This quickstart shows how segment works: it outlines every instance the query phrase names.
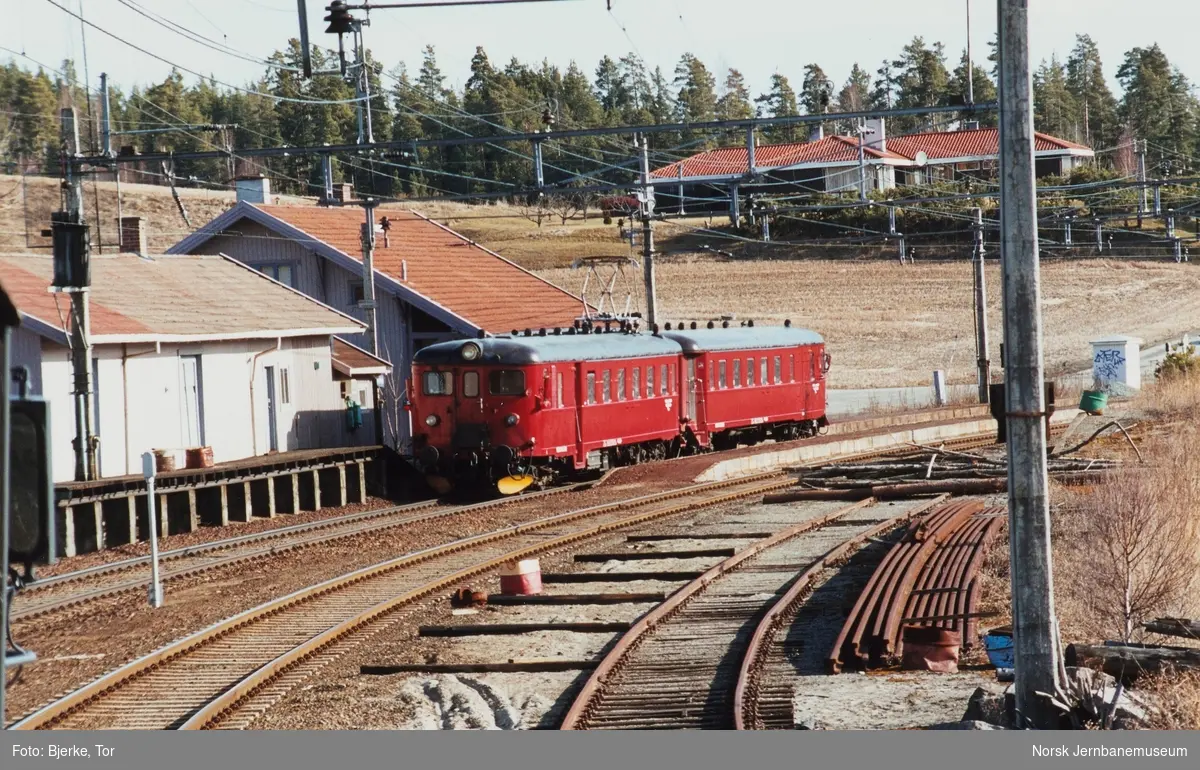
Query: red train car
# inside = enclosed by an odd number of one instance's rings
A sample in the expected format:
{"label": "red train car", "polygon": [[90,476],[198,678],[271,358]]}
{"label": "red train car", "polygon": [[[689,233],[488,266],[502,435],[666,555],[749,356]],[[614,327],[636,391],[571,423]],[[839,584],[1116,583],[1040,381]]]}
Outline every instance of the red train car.
{"label": "red train car", "polygon": [[675,330],[659,334],[577,333],[574,329],[443,343],[422,349],[415,355],[409,399],[414,418],[413,460],[429,477],[469,485],[489,484],[507,478],[544,481],[587,469],[599,469],[768,439],[785,440],[811,434],[825,421],[824,377],[829,363],[821,338],[813,332],[785,327],[744,327],[732,329]]}

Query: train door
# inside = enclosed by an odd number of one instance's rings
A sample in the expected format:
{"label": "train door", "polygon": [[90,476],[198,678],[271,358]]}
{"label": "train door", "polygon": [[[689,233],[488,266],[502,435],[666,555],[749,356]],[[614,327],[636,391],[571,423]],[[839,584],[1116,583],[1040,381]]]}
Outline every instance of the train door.
{"label": "train door", "polygon": [[699,382],[696,375],[697,371],[697,358],[688,358],[686,361],[686,396],[685,411],[684,418],[693,426],[693,430],[700,429],[696,426],[697,408],[697,391],[699,387]]}
{"label": "train door", "polygon": [[[473,369],[462,370],[458,387],[452,387],[454,406],[452,418],[454,425],[452,431],[457,429],[461,425],[473,425],[482,427],[487,421],[484,413],[483,390],[484,385],[480,371]],[[455,372],[450,371],[446,373],[453,377]]]}

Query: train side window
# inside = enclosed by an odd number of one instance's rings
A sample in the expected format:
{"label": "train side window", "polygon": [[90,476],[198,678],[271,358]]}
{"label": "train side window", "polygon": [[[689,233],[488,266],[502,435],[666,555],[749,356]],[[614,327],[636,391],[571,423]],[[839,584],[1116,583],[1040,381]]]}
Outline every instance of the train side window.
{"label": "train side window", "polygon": [[453,392],[453,372],[426,372],[422,377],[424,395],[451,395]]}
{"label": "train side window", "polygon": [[670,391],[673,395],[677,393],[677,388],[676,367],[673,363],[670,367],[670,374],[669,378],[670,386]]}
{"label": "train side window", "polygon": [[558,408],[562,408],[564,406],[563,397],[563,372],[558,372],[556,376],[556,403]]}
{"label": "train side window", "polygon": [[463,378],[463,395],[467,398],[475,398],[479,396],[479,373],[474,371],[469,371],[464,373]]}
{"label": "train side window", "polygon": [[631,369],[632,379],[631,397],[634,399],[641,399],[640,378],[641,368],[636,366]]}
{"label": "train side window", "polygon": [[602,377],[602,398],[604,403],[610,403],[612,395],[611,380],[611,372],[608,370],[604,370]]}
{"label": "train side window", "polygon": [[622,401],[626,400],[626,370],[622,368],[617,373],[617,400]]}
{"label": "train side window", "polygon": [[795,382],[795,372],[794,355],[789,355],[789,382]]}
{"label": "train side window", "polygon": [[660,377],[660,394],[665,397],[668,393],[668,366],[665,364],[661,366]]}
{"label": "train side window", "polygon": [[654,366],[646,366],[646,398],[654,398]]}
{"label": "train side window", "polygon": [[587,404],[591,405],[596,403],[596,372],[588,372],[586,379],[587,392],[586,394]]}
{"label": "train side window", "polygon": [[710,391],[715,388],[715,367],[710,362],[707,368],[707,379],[708,383],[707,388]]}
{"label": "train side window", "polygon": [[753,387],[755,383],[755,358],[748,358],[746,368],[746,383],[747,387]]}
{"label": "train side window", "polygon": [[774,361],[773,380],[774,384],[781,384],[782,380],[782,375],[781,356],[775,356]]}
{"label": "train side window", "polygon": [[720,360],[718,363],[718,387],[724,390],[727,386],[727,364],[725,360]]}
{"label": "train side window", "polygon": [[737,388],[741,387],[741,359],[735,359],[733,363],[733,387]]}
{"label": "train side window", "polygon": [[768,377],[768,360],[765,356],[761,359],[760,366],[760,385],[770,385]]}

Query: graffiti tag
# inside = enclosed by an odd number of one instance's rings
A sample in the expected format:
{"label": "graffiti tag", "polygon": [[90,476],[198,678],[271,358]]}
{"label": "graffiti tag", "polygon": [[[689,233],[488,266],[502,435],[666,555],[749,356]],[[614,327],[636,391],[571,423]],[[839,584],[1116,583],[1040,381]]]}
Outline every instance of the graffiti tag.
{"label": "graffiti tag", "polygon": [[1126,361],[1123,350],[1099,350],[1095,353],[1094,364],[1094,372],[1097,377],[1105,380],[1118,379]]}

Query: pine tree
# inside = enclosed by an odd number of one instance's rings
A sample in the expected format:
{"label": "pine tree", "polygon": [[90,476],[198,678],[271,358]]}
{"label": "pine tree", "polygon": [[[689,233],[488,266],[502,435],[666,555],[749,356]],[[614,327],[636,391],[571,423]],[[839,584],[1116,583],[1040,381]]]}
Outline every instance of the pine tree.
{"label": "pine tree", "polygon": [[1076,139],[1074,118],[1077,113],[1074,103],[1074,99],[1067,87],[1066,69],[1054,55],[1049,62],[1043,61],[1033,75],[1033,86],[1035,117],[1035,129],[1062,138]]}
{"label": "pine tree", "polygon": [[[948,83],[944,102],[946,105],[967,104],[971,95],[967,82],[967,56],[964,48],[959,64],[952,74]],[[989,76],[986,70],[978,65],[971,64],[974,104],[980,104],[997,101],[996,85]],[[997,113],[993,110],[974,114],[970,119],[978,122],[983,126],[995,126],[997,122]]]}
{"label": "pine tree", "polygon": [[[826,75],[820,66],[814,62],[805,66],[801,92],[799,100],[804,109],[806,114],[819,115],[827,113],[833,101],[834,84]],[[828,129],[830,125],[823,123],[821,125]]]}
{"label": "pine tree", "polygon": [[1130,126],[1135,136],[1161,146],[1175,146],[1182,137],[1175,135],[1177,127],[1173,125],[1172,117],[1180,107],[1178,85],[1171,64],[1159,46],[1155,45],[1149,48],[1135,48],[1127,52],[1116,76],[1125,90],[1121,108],[1122,117]]}
{"label": "pine tree", "polygon": [[1118,121],[1118,104],[1107,84],[1097,44],[1088,35],[1076,35],[1076,44],[1066,62],[1067,86],[1075,101],[1077,113],[1075,122],[1079,127],[1078,134],[1083,142],[1091,147],[1105,148],[1117,145],[1122,128]]}
{"label": "pine tree", "polygon": [[596,96],[605,115],[606,123],[610,125],[617,125],[630,106],[630,96],[623,75],[617,62],[605,54],[601,60],[596,70],[595,90]]}
{"label": "pine tree", "polygon": [[885,60],[876,72],[876,77],[868,98],[869,107],[873,110],[891,110],[895,105],[896,82],[896,73],[891,60]]}
{"label": "pine tree", "polygon": [[723,92],[717,103],[716,112],[718,120],[740,120],[752,117],[754,112],[750,99],[750,95],[743,75],[737,69],[730,69],[725,80]]}
{"label": "pine tree", "polygon": [[57,104],[51,80],[40,68],[36,74],[31,74],[14,67],[6,74],[5,103],[15,114],[11,116],[10,130],[7,134],[7,146],[0,145],[4,150],[3,155],[16,161],[18,165],[16,172],[41,169],[44,161],[55,154],[58,134],[55,116]]}
{"label": "pine tree", "polygon": [[[928,47],[920,36],[913,39],[903,50],[900,58],[892,62],[892,67],[895,72],[896,95],[895,106],[900,109],[934,106],[944,104],[950,77],[945,65],[944,47],[940,42]],[[931,118],[919,116],[907,116],[894,119],[898,132],[933,128],[938,122]]]}
{"label": "pine tree", "polygon": [[[758,116],[775,118],[796,116],[800,114],[796,95],[787,77],[776,72],[771,79],[771,87],[768,93],[760,95],[755,100],[758,105]],[[804,136],[802,128],[796,124],[773,126],[763,130],[764,140],[770,143],[779,143],[800,141]]]}

